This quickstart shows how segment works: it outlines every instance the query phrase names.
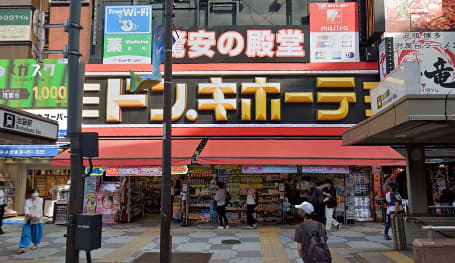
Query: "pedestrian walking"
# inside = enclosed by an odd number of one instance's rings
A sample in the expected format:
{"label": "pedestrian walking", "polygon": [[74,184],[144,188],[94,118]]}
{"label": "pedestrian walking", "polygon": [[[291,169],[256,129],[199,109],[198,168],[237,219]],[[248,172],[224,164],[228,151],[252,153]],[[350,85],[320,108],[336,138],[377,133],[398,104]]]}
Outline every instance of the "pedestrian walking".
{"label": "pedestrian walking", "polygon": [[325,213],[325,208],[326,204],[329,199],[329,197],[324,196],[323,191],[322,189],[326,188],[327,184],[323,181],[318,181],[316,185],[316,187],[313,191],[311,199],[311,202],[314,208],[315,212],[315,220],[323,224],[327,223],[326,222]]}
{"label": "pedestrian walking", "polygon": [[255,228],[256,226],[256,220],[253,215],[254,212],[257,205],[257,194],[256,190],[251,182],[248,182],[247,187],[248,192],[247,195],[247,227],[250,228]]}
{"label": "pedestrian walking", "polygon": [[333,224],[339,231],[341,228],[342,224],[337,221],[333,216],[337,205],[336,189],[333,185],[333,182],[329,179],[327,179],[326,182],[327,188],[325,188],[324,195],[329,198],[329,199],[326,204],[325,210],[326,222],[326,231],[331,231],[331,228]]}
{"label": "pedestrian walking", "polygon": [[218,182],[217,186],[217,190],[215,196],[215,200],[217,203],[217,212],[219,221],[219,225],[218,229],[225,229],[223,228],[229,229],[229,226],[225,210],[226,204],[226,192],[224,187],[224,183],[220,182]]}
{"label": "pedestrian walking", "polygon": [[391,183],[387,184],[386,188],[387,192],[386,196],[387,208],[387,219],[384,231],[384,236],[386,240],[391,240],[391,239],[388,234],[391,226],[391,215],[402,212],[402,201],[401,196],[397,191],[397,186],[396,184],[391,182]]}
{"label": "pedestrian walking", "polygon": [[297,244],[297,252],[299,256],[299,263],[327,263],[331,262],[331,257],[327,242],[327,234],[322,223],[315,220],[314,208],[312,204],[308,202],[304,202],[299,205],[294,206],[299,210],[299,215],[304,218],[304,222],[297,227],[294,240]]}
{"label": "pedestrian walking", "polygon": [[6,194],[5,188],[4,188],[6,184],[5,183],[3,180],[3,176],[1,177],[0,178],[0,234],[4,234],[4,232],[2,229],[2,223],[6,207],[7,207],[8,202],[8,198]]}
{"label": "pedestrian walking", "polygon": [[24,253],[31,243],[34,245],[30,248],[33,250],[37,249],[40,242],[42,238],[43,228],[43,223],[42,219],[43,211],[43,199],[39,197],[39,192],[35,189],[31,191],[30,198],[25,201],[25,205],[24,209],[25,217],[21,238],[20,240],[18,253]]}

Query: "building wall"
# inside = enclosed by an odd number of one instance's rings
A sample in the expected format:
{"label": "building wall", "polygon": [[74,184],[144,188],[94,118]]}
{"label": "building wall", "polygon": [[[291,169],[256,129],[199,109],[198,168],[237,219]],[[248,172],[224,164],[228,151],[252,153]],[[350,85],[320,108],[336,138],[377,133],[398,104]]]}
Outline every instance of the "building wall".
{"label": "building wall", "polygon": [[[90,55],[91,24],[92,16],[91,5],[83,5],[81,11],[81,24],[84,28],[80,34],[80,54],[82,52],[81,63],[87,63]],[[64,46],[68,44],[68,33],[64,32],[64,28],[50,28],[49,31],[49,50],[63,50]],[[61,5],[57,6],[50,6],[50,24],[60,24],[64,23],[66,18],[69,18],[69,5]],[[63,54],[50,54],[48,58],[63,58]]]}

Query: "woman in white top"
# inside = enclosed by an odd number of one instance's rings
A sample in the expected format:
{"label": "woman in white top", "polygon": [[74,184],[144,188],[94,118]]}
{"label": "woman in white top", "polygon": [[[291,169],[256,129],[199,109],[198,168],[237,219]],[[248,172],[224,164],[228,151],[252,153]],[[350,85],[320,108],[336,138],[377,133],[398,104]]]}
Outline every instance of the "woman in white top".
{"label": "woman in white top", "polygon": [[35,189],[31,193],[31,198],[27,199],[25,202],[24,212],[25,216],[21,239],[19,245],[20,249],[19,249],[18,253],[24,253],[30,244],[33,243],[32,250],[39,248],[37,246],[40,242],[42,238],[43,228],[43,223],[42,219],[43,211],[43,199],[39,197],[39,192]]}
{"label": "woman in white top", "polygon": [[218,229],[225,229],[223,228],[229,229],[229,226],[227,218],[225,211],[226,203],[226,192],[224,187],[224,183],[218,181],[216,194],[215,196],[215,200],[217,203],[217,212],[219,220],[219,225]]}
{"label": "woman in white top", "polygon": [[253,216],[254,211],[255,213],[256,203],[257,205],[256,194],[256,190],[251,182],[248,182],[247,187],[248,192],[247,193],[247,222],[248,228],[255,228],[256,226],[256,221],[254,217]]}

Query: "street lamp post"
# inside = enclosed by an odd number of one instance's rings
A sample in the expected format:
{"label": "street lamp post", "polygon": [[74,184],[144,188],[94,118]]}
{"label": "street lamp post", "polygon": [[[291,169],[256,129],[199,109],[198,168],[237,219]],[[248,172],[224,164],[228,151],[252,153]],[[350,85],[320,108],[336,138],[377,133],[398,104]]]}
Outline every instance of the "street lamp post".
{"label": "street lamp post", "polygon": [[165,46],[164,69],[163,123],[162,148],[162,171],[161,194],[161,218],[160,241],[160,263],[170,263],[172,250],[172,241],[170,232],[171,216],[171,165],[171,161],[172,155],[171,151],[172,135],[172,121],[171,117],[172,105],[172,51],[173,38],[172,34],[173,28],[173,0],[165,0]]}
{"label": "street lamp post", "polygon": [[75,215],[82,212],[83,200],[83,185],[82,170],[81,141],[81,120],[82,96],[81,75],[79,61],[80,56],[79,49],[80,30],[82,29],[80,25],[81,7],[81,0],[71,0],[70,5],[70,15],[68,24],[64,28],[69,33],[68,48],[68,101],[68,135],[70,139],[71,147],[71,178],[70,195],[68,209],[68,222],[67,231],[66,254],[65,263],[79,263],[79,251],[75,246]]}

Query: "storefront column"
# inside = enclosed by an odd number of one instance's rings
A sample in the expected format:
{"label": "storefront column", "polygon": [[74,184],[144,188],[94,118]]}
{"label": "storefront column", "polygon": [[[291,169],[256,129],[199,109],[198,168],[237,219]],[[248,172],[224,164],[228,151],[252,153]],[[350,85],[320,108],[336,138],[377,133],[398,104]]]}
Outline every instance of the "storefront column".
{"label": "storefront column", "polygon": [[416,144],[407,144],[406,147],[406,165],[407,183],[407,187],[409,203],[409,213],[427,213],[427,195],[425,169],[425,156],[424,145]]}

